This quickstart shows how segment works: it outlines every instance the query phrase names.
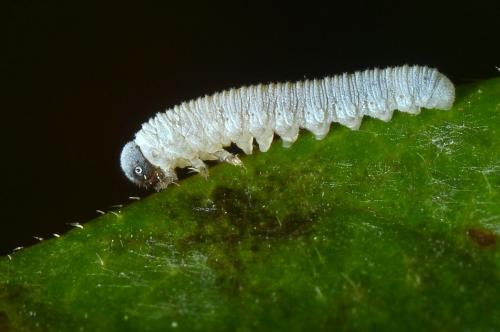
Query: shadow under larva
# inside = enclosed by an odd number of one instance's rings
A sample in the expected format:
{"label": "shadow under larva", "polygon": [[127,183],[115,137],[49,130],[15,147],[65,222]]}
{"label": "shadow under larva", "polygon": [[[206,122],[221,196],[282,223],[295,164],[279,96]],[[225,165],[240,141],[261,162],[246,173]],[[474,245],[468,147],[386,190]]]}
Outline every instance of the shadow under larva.
{"label": "shadow under larva", "polygon": [[311,131],[319,141],[328,134],[331,122],[337,122],[353,130],[358,130],[364,115],[389,122],[395,110],[418,115],[422,108],[449,110],[455,99],[455,87],[447,77],[435,69],[424,66],[401,66],[382,69],[373,69],[321,79],[251,86],[228,90],[185,102],[157,114],[143,125],[135,135],[135,139],[124,145],[120,159],[122,170],[131,181],[139,186],[161,190],[178,179],[175,168],[187,168],[208,177],[207,166],[204,161],[215,160],[241,166],[241,159],[223,148],[235,143],[245,154],[252,154],[254,138],[258,144],[260,151],[268,151],[275,134],[280,136],[286,148],[295,142],[301,128]]}

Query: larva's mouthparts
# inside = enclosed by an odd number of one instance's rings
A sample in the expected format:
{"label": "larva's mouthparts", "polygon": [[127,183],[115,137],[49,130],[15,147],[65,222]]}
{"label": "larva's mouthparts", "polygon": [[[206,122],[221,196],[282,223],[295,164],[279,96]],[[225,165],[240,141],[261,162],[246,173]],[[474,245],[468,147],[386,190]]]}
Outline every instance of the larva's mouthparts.
{"label": "larva's mouthparts", "polygon": [[151,175],[148,182],[146,183],[145,187],[149,189],[150,188],[154,188],[157,192],[167,188],[171,183],[177,182],[178,178],[176,174],[175,169],[168,173],[157,167],[155,167],[155,171]]}

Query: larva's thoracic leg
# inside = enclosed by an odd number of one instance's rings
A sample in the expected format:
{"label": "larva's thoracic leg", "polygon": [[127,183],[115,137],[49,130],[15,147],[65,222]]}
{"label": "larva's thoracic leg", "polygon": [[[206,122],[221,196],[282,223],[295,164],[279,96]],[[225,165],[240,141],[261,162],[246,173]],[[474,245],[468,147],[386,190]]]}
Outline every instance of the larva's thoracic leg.
{"label": "larva's thoracic leg", "polygon": [[229,152],[225,150],[217,151],[217,152],[213,154],[222,162],[226,162],[232,165],[239,166],[243,166],[243,164],[241,160],[239,159],[237,155],[232,154]]}
{"label": "larva's thoracic leg", "polygon": [[189,167],[190,170],[198,173],[206,179],[209,176],[208,169],[207,165],[200,159],[194,159],[190,161],[191,163],[191,167]]}

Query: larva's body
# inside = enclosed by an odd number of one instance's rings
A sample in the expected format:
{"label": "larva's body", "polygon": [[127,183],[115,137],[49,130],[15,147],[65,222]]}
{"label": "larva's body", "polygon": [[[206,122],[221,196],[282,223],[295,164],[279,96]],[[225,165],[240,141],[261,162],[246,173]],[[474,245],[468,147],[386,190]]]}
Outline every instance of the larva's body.
{"label": "larva's body", "polygon": [[135,141],[127,143],[122,151],[121,165],[127,177],[139,185],[152,186],[159,190],[177,179],[175,172],[175,167],[189,167],[206,175],[206,167],[202,160],[219,160],[239,165],[242,161],[222,148],[234,143],[247,154],[252,153],[254,137],[261,151],[268,150],[275,134],[280,136],[285,146],[291,145],[297,138],[300,127],[309,130],[319,139],[325,138],[332,122],[337,122],[354,130],[358,129],[364,115],[387,121],[391,120],[394,110],[415,114],[419,113],[421,108],[450,109],[453,103],[455,94],[454,87],[448,78],[434,69],[421,66],[402,66],[381,70],[377,69],[325,78],[321,80],[310,80],[294,83],[282,83],[252,86],[229,90],[183,103],[157,115],[142,125],[142,129],[136,134]]}

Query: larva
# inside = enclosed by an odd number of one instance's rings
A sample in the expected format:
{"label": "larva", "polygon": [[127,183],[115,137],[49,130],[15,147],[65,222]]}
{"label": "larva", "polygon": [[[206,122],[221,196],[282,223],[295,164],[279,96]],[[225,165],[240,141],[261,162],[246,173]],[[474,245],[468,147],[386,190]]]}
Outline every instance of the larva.
{"label": "larva", "polygon": [[142,129],[136,133],[135,140],[127,143],[121,153],[121,166],[126,176],[137,185],[161,190],[177,180],[175,167],[188,167],[207,176],[207,168],[203,160],[217,160],[237,165],[242,164],[238,157],[226,151],[224,147],[234,143],[247,154],[252,154],[254,137],[262,152],[268,151],[275,133],[280,136],[285,147],[291,145],[297,138],[300,127],[312,132],[318,140],[327,136],[331,122],[337,122],[354,130],[358,129],[364,115],[387,121],[391,119],[394,110],[418,115],[421,107],[449,110],[454,102],[455,90],[451,81],[437,70],[423,66],[402,66],[383,69],[374,69],[315,80],[300,81],[295,83],[274,83],[232,89],[186,102],[158,114],[142,125]]}

